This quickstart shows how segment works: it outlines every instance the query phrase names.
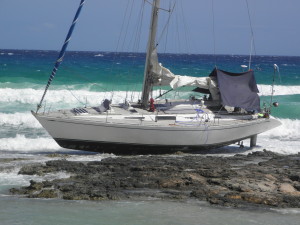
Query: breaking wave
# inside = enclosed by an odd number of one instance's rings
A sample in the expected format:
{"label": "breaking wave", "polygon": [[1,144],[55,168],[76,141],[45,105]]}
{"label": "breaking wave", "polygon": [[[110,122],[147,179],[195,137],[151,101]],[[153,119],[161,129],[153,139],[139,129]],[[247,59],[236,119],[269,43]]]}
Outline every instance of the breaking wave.
{"label": "breaking wave", "polygon": [[17,134],[16,137],[5,138],[1,138],[0,141],[0,150],[11,151],[25,151],[23,152],[32,151],[53,150],[58,150],[63,149],[51,138],[28,138],[23,135]]}
{"label": "breaking wave", "polygon": [[[293,95],[300,94],[300,86],[289,86],[275,85],[274,88],[274,95]],[[258,88],[260,92],[260,95],[268,96],[271,95],[272,90],[271,89],[271,85],[258,85]]]}
{"label": "breaking wave", "polygon": [[4,113],[0,113],[0,126],[8,125],[9,126],[22,126],[26,128],[40,128],[42,127],[36,119],[29,113],[21,113],[17,112],[17,113],[6,114]]}
{"label": "breaking wave", "polygon": [[300,142],[300,120],[284,119],[278,119],[282,124],[282,125],[276,128],[262,134],[260,135],[265,136],[271,139],[274,139],[282,141],[291,141]]}
{"label": "breaking wave", "polygon": [[300,120],[284,119],[278,119],[281,121],[282,125],[276,128],[262,134],[258,135],[258,139],[257,141],[258,145],[257,150],[267,149],[268,150],[282,154],[296,154],[300,152]]}
{"label": "breaking wave", "polygon": [[[45,100],[48,104],[61,103],[78,104],[78,102],[91,104],[93,105],[100,104],[102,100],[106,98],[110,99],[113,97],[114,103],[122,103],[127,95],[130,100],[132,98],[133,101],[137,101],[141,93],[137,92],[116,91],[114,92],[96,92],[84,90],[74,90],[70,91],[66,90],[52,90],[47,93]],[[14,103],[31,104],[35,105],[38,104],[44,91],[45,90],[37,90],[29,88],[27,89],[18,89],[4,88],[0,90],[0,95],[1,97],[0,102],[9,103]]]}
{"label": "breaking wave", "polygon": [[[110,99],[113,97],[114,103],[118,103],[123,102],[127,95],[127,99],[135,101],[140,97],[140,92],[125,91],[103,92],[98,92],[86,90],[50,90],[46,96],[46,100],[48,104],[59,103],[66,103],[75,104],[79,101],[83,103],[94,104],[99,104],[102,100],[106,98]],[[45,90],[38,90],[30,88],[21,89],[5,88],[0,88],[0,102],[9,103],[15,102],[25,104],[38,104],[44,91]],[[275,90],[274,95],[293,95],[300,94],[300,86],[275,86]],[[271,94],[271,85],[259,85],[260,95],[264,95],[267,96]]]}

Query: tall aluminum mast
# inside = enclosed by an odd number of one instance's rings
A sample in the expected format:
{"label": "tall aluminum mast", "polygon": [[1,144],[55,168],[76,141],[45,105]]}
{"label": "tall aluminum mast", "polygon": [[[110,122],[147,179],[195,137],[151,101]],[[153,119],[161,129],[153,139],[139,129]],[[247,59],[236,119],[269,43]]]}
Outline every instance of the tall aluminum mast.
{"label": "tall aluminum mast", "polygon": [[150,64],[151,56],[151,55],[153,51],[156,47],[155,41],[156,41],[157,24],[158,20],[158,14],[160,2],[160,0],[154,0],[153,2],[152,11],[152,15],[151,19],[149,36],[148,43],[146,59],[144,75],[143,89],[142,92],[142,106],[143,108],[147,108],[149,99],[150,92],[152,87],[151,68],[151,62]]}

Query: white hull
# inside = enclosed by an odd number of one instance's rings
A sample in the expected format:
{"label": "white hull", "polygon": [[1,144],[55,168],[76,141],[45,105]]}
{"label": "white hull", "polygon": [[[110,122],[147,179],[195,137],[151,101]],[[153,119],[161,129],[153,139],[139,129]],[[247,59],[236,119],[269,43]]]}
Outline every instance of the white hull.
{"label": "white hull", "polygon": [[[169,121],[156,122],[142,121],[137,122],[122,120],[109,120],[99,117],[83,117],[79,116],[69,117],[56,117],[49,115],[33,114],[48,132],[62,147],[92,151],[111,152],[112,150],[108,147],[121,145],[134,147],[137,146],[141,148],[146,147],[187,148],[207,148],[230,144],[253,136],[271,129],[280,125],[279,121],[272,119],[241,120],[237,122],[232,121],[228,122],[216,121],[213,123],[198,122],[179,124]],[[123,149],[117,149],[118,152],[126,152],[129,148]]]}

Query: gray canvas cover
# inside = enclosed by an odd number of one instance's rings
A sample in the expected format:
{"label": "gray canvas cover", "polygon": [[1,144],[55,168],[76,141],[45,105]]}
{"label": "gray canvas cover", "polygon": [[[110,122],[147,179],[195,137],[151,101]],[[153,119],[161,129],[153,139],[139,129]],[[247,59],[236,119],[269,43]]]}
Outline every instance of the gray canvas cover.
{"label": "gray canvas cover", "polygon": [[239,107],[244,109],[248,111],[254,111],[252,110],[260,111],[260,99],[257,93],[259,92],[254,75],[254,71],[248,71],[244,73],[232,73],[220,70],[217,70],[212,72],[211,76],[217,75],[217,78],[219,89],[221,96],[222,104],[233,107]]}

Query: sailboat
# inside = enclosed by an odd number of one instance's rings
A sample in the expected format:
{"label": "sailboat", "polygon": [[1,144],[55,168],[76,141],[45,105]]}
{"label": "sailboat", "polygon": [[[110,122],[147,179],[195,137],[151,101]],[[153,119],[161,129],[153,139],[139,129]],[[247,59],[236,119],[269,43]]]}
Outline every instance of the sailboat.
{"label": "sailboat", "polygon": [[[112,104],[110,100],[106,99],[99,106],[56,110],[49,112],[39,112],[43,102],[44,97],[62,59],[80,12],[86,0],[81,0],[79,7],[67,37],[45,89],[45,91],[36,111],[32,111],[33,115],[61,147],[72,149],[98,152],[121,153],[135,152],[139,153],[156,152],[163,153],[178,150],[197,150],[229,145],[250,138],[250,147],[256,146],[257,135],[280,125],[279,121],[271,117],[270,113],[272,105],[261,110],[257,87],[253,70],[241,73],[232,73],[215,68],[208,77],[196,77],[175,75],[169,69],[164,67],[159,63],[156,45],[156,35],[160,5],[160,0],[153,0],[149,35],[144,74],[144,79],[141,99],[137,102],[126,102],[119,104]],[[186,99],[153,99],[150,94],[154,86],[169,86],[173,89],[189,86],[195,86],[195,90],[207,94],[200,99],[191,96]]]}

